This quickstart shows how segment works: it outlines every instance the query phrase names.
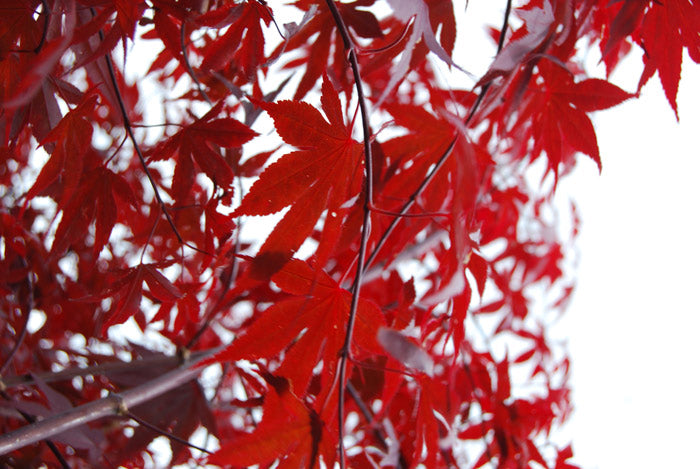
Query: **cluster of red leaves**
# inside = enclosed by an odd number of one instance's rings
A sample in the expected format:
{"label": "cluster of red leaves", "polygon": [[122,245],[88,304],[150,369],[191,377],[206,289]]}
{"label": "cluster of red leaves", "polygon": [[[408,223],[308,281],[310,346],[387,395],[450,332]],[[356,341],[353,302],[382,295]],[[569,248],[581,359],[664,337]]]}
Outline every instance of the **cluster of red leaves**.
{"label": "cluster of red leaves", "polygon": [[[644,68],[637,91],[657,72],[674,112],[683,51],[700,63],[700,5],[694,0],[556,0],[504,1],[505,26],[493,30],[492,63],[471,89],[446,86],[436,70],[450,68],[463,83],[457,29],[464,5],[442,0],[389,0],[390,12],[373,1],[298,0],[281,13],[262,0],[5,0],[0,8],[0,391],[3,434],[45,417],[151,381],[192,352],[208,351],[216,382],[194,381],[155,393],[150,402],[1,455],[4,466],[27,467],[54,460],[64,467],[144,466],[154,455],[150,442],[162,434],[171,439],[170,465],[195,461],[231,467],[426,467],[573,468],[571,447],[559,448],[549,440],[551,432],[570,412],[567,353],[546,334],[552,311],[562,310],[573,288],[564,267],[567,243],[550,223],[552,183],[544,194],[527,184],[526,169],[543,158],[552,181],[572,169],[581,153],[602,164],[590,113],[608,108],[634,96],[603,79],[589,77],[580,59],[584,48],[598,48],[609,73],[636,43],[643,51]],[[284,212],[263,243],[243,230],[250,218]],[[137,328],[180,354],[172,358],[129,341]],[[219,449],[209,456],[185,444],[199,429],[218,439]],[[159,51],[151,62],[136,54],[142,49]]]}

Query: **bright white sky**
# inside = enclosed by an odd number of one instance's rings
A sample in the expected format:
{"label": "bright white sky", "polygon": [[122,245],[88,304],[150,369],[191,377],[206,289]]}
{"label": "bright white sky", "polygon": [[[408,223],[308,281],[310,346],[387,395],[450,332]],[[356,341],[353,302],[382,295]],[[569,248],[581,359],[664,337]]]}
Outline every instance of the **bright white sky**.
{"label": "bright white sky", "polygon": [[[676,122],[656,76],[644,90],[641,98],[595,115],[603,167],[601,176],[592,162],[584,161],[561,187],[577,201],[583,221],[579,243],[580,259],[578,285],[564,324],[572,355],[575,414],[567,431],[574,443],[575,460],[586,469],[689,467],[697,463],[698,431],[695,423],[700,421],[700,403],[697,398],[700,314],[697,294],[700,289],[700,224],[698,220],[700,197],[700,154],[697,137],[700,130],[700,67],[686,58],[679,96],[680,126]],[[639,73],[625,68],[612,78],[631,91]]]}
{"label": "bright white sky", "polygon": [[[583,155],[573,173],[559,182],[558,196],[564,208],[571,198],[578,206],[582,222],[578,246],[577,286],[571,305],[557,331],[568,339],[572,362],[572,384],[575,413],[559,441],[573,441],[574,461],[585,469],[653,468],[687,468],[697,459],[700,413],[698,360],[700,356],[700,302],[696,296],[700,290],[700,151],[697,137],[700,132],[700,67],[686,57],[678,99],[681,124],[677,123],[656,76],[651,79],[639,98],[594,115],[603,166],[602,175],[591,160]],[[502,2],[472,0],[460,24],[460,44],[484,45],[483,26],[485,19],[497,26],[502,20]],[[633,93],[642,69],[639,54],[612,74],[611,81]],[[454,60],[475,72],[488,66],[491,57],[485,47],[464,47]],[[590,64],[595,64],[599,55],[592,51]],[[595,76],[603,76],[603,70],[591,71]]]}

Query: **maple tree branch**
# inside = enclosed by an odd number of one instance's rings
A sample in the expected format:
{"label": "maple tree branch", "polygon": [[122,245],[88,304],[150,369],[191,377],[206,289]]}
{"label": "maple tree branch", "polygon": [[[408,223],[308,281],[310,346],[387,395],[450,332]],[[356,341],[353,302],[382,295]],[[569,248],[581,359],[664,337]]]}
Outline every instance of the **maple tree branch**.
{"label": "maple tree branch", "polygon": [[364,268],[364,263],[370,231],[371,206],[373,205],[373,180],[371,144],[368,112],[363,90],[357,55],[345,24],[333,0],[325,0],[333,17],[342,39],[353,74],[360,109],[363,134],[365,173],[365,187],[366,195],[363,210],[363,218],[355,279],[352,288],[352,297],[344,343],[340,352],[339,370],[338,399],[339,463],[341,469],[345,469],[345,458],[343,442],[344,436],[344,408],[347,368],[360,293]]}
{"label": "maple tree branch", "polygon": [[507,31],[512,4],[512,0],[506,0],[506,7],[502,27],[499,36],[499,40],[497,48],[497,52],[501,51],[504,45],[506,33]]}
{"label": "maple tree branch", "polygon": [[[504,45],[511,12],[512,0],[506,0],[506,7],[503,22],[499,35],[499,38],[497,48],[497,55],[501,51]],[[469,124],[478,109],[486,94],[491,87],[492,81],[488,81],[482,88],[477,98],[464,122],[465,126]]]}
{"label": "maple tree branch", "polygon": [[414,204],[417,198],[427,185],[429,184],[448,158],[457,141],[457,135],[451,141],[446,149],[440,157],[429,173],[423,180],[416,190],[412,193],[398,212],[394,215],[395,217],[390,224],[385,230],[364,265],[364,270],[369,269],[371,265],[376,259],[381,249],[394,229]]}
{"label": "maple tree branch", "polygon": [[[234,281],[238,276],[238,272],[240,267],[238,256],[241,245],[241,240],[240,235],[242,223],[240,215],[236,220],[236,233],[231,255],[232,260],[229,268],[222,274],[224,287],[221,292],[216,302],[205,314],[203,323],[188,342],[185,348],[191,349],[209,328],[212,322],[223,309],[222,306],[227,293],[232,289]],[[244,191],[243,183],[240,176],[237,177],[239,193],[242,201]]]}
{"label": "maple tree branch", "polygon": [[[181,364],[183,360],[181,355],[169,356],[164,356],[160,355],[140,359],[129,362],[123,361],[112,361],[96,365],[85,367],[74,367],[55,372],[36,373],[23,375],[11,376],[3,379],[2,383],[6,388],[10,388],[22,385],[32,385],[38,382],[43,382],[50,383],[70,380],[75,377],[80,377],[94,375],[105,375],[127,371],[132,371],[151,368],[156,370],[171,368]],[[197,361],[208,354],[209,350],[194,351],[190,355],[190,360]]]}
{"label": "maple tree branch", "polygon": [[[44,443],[46,443],[50,450],[54,455],[63,469],[70,469],[70,467],[59,450],[56,446],[51,440],[45,438]],[[27,423],[32,424],[36,422],[36,417],[23,411],[19,409],[15,409],[22,417]],[[8,402],[12,402],[12,397],[8,394],[4,390],[0,390],[0,396]]]}
{"label": "maple tree branch", "polygon": [[72,408],[0,436],[0,455],[4,454],[69,430],[77,426],[88,423],[103,417],[123,415],[125,409],[144,403],[196,378],[203,369],[195,366],[200,360],[218,352],[220,348],[211,349],[198,360],[189,360],[176,369],[161,375],[148,382],[122,392]]}
{"label": "maple tree branch", "polygon": [[28,323],[31,310],[28,310],[25,315],[24,319],[22,323],[20,332],[12,348],[9,353],[0,367],[0,378],[4,372],[11,362],[14,356],[24,340],[26,336]]}

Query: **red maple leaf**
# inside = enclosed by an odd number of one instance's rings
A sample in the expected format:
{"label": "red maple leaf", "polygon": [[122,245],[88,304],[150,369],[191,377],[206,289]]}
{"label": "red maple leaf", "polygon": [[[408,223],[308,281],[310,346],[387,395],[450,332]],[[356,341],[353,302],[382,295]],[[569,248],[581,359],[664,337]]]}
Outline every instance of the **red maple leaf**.
{"label": "red maple leaf", "polygon": [[700,62],[700,37],[697,33],[700,29],[700,5],[694,0],[665,0],[661,2],[652,2],[643,20],[641,28],[641,42],[645,52],[644,56],[645,68],[639,83],[640,88],[657,70],[667,99],[678,119],[678,112],[676,100],[680,78],[683,49],[686,48],[693,61]]}
{"label": "red maple leaf", "polygon": [[200,25],[221,27],[230,24],[226,32],[205,48],[201,68],[216,71],[226,67],[233,62],[241,71],[244,76],[250,77],[264,60],[264,38],[260,22],[269,25],[272,20],[272,13],[269,7],[257,1],[250,1],[224,7],[210,12],[200,17],[197,21]]}
{"label": "red maple leaf", "polygon": [[[289,379],[292,391],[299,396],[304,394],[313,376],[313,372],[318,362],[323,361],[324,368],[320,378],[324,395],[330,392],[337,364],[337,352],[342,348],[346,332],[346,325],[350,310],[351,294],[323,272],[314,270],[308,263],[296,259],[287,263],[271,280],[282,290],[291,296],[270,306],[247,328],[246,333],[235,339],[232,344],[209,361],[213,362],[230,361],[244,359],[253,360],[274,358],[286,348],[285,357],[276,373]],[[369,353],[383,354],[383,349],[377,342],[377,332],[385,323],[382,313],[374,303],[361,298],[358,304],[353,347],[353,356],[360,357]],[[324,398],[316,400],[322,406]]]}
{"label": "red maple leaf", "polygon": [[[155,299],[166,302],[173,302],[182,296],[181,292],[156,268],[168,266],[170,264],[161,262],[154,264],[140,264],[122,271],[121,275],[100,294],[80,299],[82,301],[92,301],[112,296],[112,305],[101,324],[101,334],[105,334],[108,328],[113,325],[122,323],[138,312],[141,301],[144,281],[148,286],[150,293]],[[137,316],[137,322],[143,319]]]}
{"label": "red maple leaf", "polygon": [[322,108],[327,116],[328,122],[316,108],[307,103],[294,101],[282,101],[275,103],[258,103],[274,120],[276,129],[285,142],[301,149],[286,155],[268,167],[253,185],[234,215],[265,215],[277,212],[290,205],[291,207],[269,236],[253,261],[252,276],[259,278],[267,278],[282,267],[312,232],[317,221],[326,209],[331,216],[340,212],[344,204],[359,194],[362,178],[362,145],[351,138],[351,129],[344,124],[340,101],[328,80],[323,81]]}
{"label": "red maple leaf", "polygon": [[331,435],[325,428],[315,412],[307,407],[301,400],[290,391],[287,381],[283,378],[275,377],[264,371],[262,376],[273,388],[265,394],[262,419],[253,432],[241,435],[223,444],[221,448],[208,459],[208,463],[238,467],[245,467],[272,462],[277,459],[282,459],[277,467],[290,468],[309,468],[322,467],[318,456],[323,455],[325,467],[332,466],[335,461],[335,446]]}
{"label": "red maple leaf", "polygon": [[196,174],[195,164],[218,186],[226,188],[230,187],[233,180],[233,171],[217,148],[231,148],[241,146],[258,134],[235,119],[227,117],[221,118],[215,118],[223,108],[223,100],[203,116],[156,147],[150,153],[150,159],[154,161],[164,160],[172,157],[176,159],[176,163],[171,190],[176,200],[184,199],[189,193],[193,185]]}

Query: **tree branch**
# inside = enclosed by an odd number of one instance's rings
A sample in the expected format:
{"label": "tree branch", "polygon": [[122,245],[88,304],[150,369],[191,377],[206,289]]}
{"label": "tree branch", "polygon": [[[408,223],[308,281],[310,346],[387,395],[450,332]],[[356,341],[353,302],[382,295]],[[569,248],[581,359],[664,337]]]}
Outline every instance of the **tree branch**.
{"label": "tree branch", "polygon": [[59,434],[80,425],[88,423],[103,417],[123,415],[125,410],[155,398],[197,377],[203,368],[196,368],[197,362],[221,350],[217,348],[208,351],[197,360],[189,360],[180,367],[174,370],[159,376],[148,382],[120,393],[112,394],[107,397],[68,410],[0,436],[0,455],[1,455]]}
{"label": "tree branch", "polygon": [[372,169],[372,157],[368,114],[356,52],[351,40],[346,26],[333,0],[326,0],[342,39],[345,48],[348,54],[347,58],[352,69],[360,108],[363,132],[365,175],[365,188],[366,196],[363,208],[363,219],[356,274],[352,289],[352,298],[344,343],[340,353],[339,366],[338,401],[339,463],[341,469],[345,469],[345,459],[343,442],[344,436],[344,408],[347,368],[360,293],[364,268],[364,261],[371,227],[370,222],[371,208],[373,204]]}
{"label": "tree branch", "polygon": [[[11,376],[3,379],[2,384],[6,388],[10,388],[22,385],[32,385],[39,381],[49,383],[69,380],[75,377],[94,375],[104,375],[121,372],[138,370],[146,368],[151,368],[160,370],[174,367],[183,362],[181,356],[169,356],[157,355],[128,362],[116,360],[92,366],[68,368],[60,371]],[[209,350],[191,352],[190,357],[190,361],[196,361],[209,354]]]}

